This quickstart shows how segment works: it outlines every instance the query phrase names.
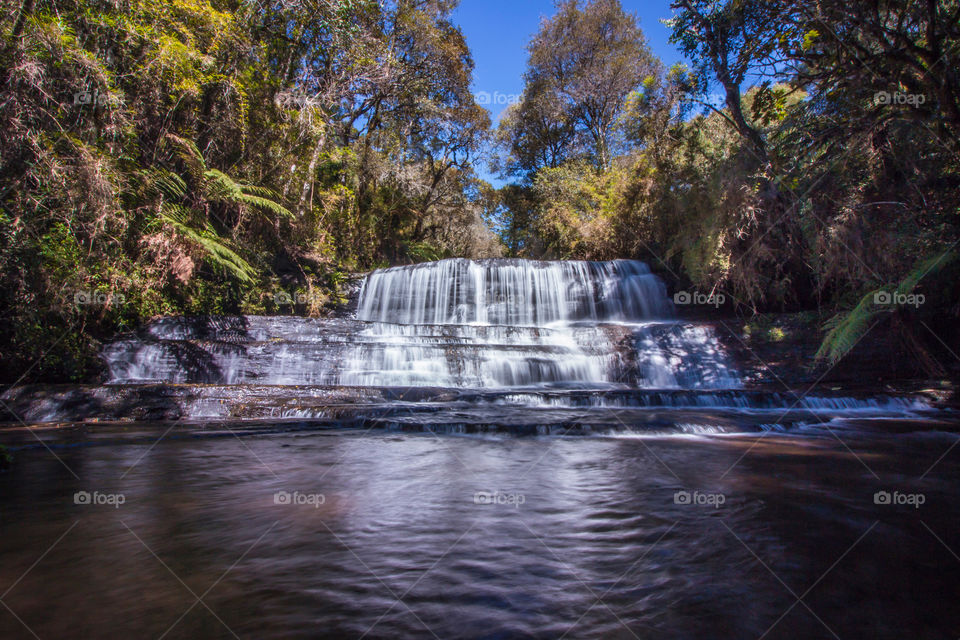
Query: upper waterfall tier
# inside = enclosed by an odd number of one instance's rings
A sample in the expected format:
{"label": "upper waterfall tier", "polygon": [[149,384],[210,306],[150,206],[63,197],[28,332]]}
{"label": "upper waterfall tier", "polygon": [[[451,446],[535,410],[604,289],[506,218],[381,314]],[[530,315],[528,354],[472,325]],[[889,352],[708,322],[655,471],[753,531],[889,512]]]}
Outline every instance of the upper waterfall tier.
{"label": "upper waterfall tier", "polygon": [[616,321],[671,318],[674,311],[663,284],[643,262],[626,260],[603,262],[564,261],[560,262],[539,262],[520,260],[484,260],[449,259],[443,261],[377,270],[368,276],[361,291],[357,314],[358,320],[413,325],[473,324],[486,325],[538,326],[577,321]]}

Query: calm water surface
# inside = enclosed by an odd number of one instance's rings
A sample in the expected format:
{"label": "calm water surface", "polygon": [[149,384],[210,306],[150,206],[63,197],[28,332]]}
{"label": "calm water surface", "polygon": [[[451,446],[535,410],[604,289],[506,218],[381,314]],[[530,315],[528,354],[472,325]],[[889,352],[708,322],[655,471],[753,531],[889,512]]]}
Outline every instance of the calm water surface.
{"label": "calm water surface", "polygon": [[[635,437],[491,437],[373,432],[289,433],[56,448],[21,450],[12,469],[0,479],[0,638],[562,638],[957,638],[960,628],[960,544],[958,496],[960,457],[957,434],[891,421],[833,422],[827,427],[790,435]],[[75,504],[75,492],[100,492],[91,500],[122,500],[124,504]],[[876,504],[877,491],[887,491],[898,504]]]}

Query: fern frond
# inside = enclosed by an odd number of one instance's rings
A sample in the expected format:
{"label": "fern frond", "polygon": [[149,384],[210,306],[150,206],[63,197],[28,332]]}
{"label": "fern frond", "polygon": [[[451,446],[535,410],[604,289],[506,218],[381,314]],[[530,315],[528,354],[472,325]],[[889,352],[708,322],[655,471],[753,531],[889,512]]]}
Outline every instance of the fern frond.
{"label": "fern frond", "polygon": [[161,207],[161,217],[173,223],[174,222],[184,225],[189,225],[189,216],[190,212],[186,207],[170,202],[164,202]]}
{"label": "fern frond", "polygon": [[948,250],[944,252],[930,257],[921,261],[906,275],[897,288],[896,293],[904,295],[909,294],[916,287],[920,280],[929,275],[936,273],[957,259],[958,255],[955,251]]}
{"label": "fern frond", "polygon": [[874,295],[880,290],[873,290],[866,294],[851,312],[837,314],[827,323],[826,327],[833,327],[828,331],[815,355],[815,360],[825,360],[831,364],[835,363],[845,356],[860,340],[873,325],[872,321],[882,312],[890,312],[890,308],[874,304]]}
{"label": "fern frond", "polygon": [[283,206],[269,199],[253,195],[245,194],[241,194],[236,201],[259,209],[273,214],[278,217],[294,218],[294,214]]}
{"label": "fern frond", "polygon": [[205,172],[204,175],[207,180],[207,190],[218,200],[235,204],[244,204],[281,217],[294,218],[293,213],[272,199],[256,194],[261,193],[273,194],[271,190],[261,187],[256,187],[239,183],[229,176],[218,170],[212,169]]}
{"label": "fern frond", "polygon": [[[823,326],[828,331],[815,355],[817,361],[825,360],[833,365],[850,352],[872,325],[872,321],[883,313],[892,313],[898,306],[891,304],[877,304],[876,299],[877,294],[891,296],[890,287],[881,287],[868,292],[850,312],[837,314]],[[895,295],[894,299],[910,294],[925,276],[936,273],[958,258],[959,254],[954,251],[947,251],[919,261],[894,289]]]}
{"label": "fern frond", "polygon": [[194,178],[201,178],[207,169],[206,164],[200,151],[195,142],[173,134],[166,134],[165,139],[171,141],[177,149],[177,154],[183,161]]}
{"label": "fern frond", "polygon": [[442,252],[427,242],[412,242],[405,245],[406,252],[408,256],[417,261],[435,261],[443,258]]}
{"label": "fern frond", "polygon": [[208,225],[204,228],[198,229],[190,225],[186,221],[189,212],[178,205],[169,205],[165,204],[161,211],[160,216],[167,222],[180,234],[206,253],[208,257],[214,265],[234,274],[242,282],[249,283],[254,281],[256,274],[255,268],[235,252],[228,245],[226,239],[221,237]]}
{"label": "fern frond", "polygon": [[242,195],[242,189],[233,179],[219,170],[212,169],[204,172],[205,190],[209,199],[226,202],[234,202],[238,196]]}
{"label": "fern frond", "polygon": [[181,199],[186,196],[187,186],[184,180],[176,174],[170,171],[163,169],[154,169],[152,172],[155,186],[165,197],[173,199]]}
{"label": "fern frond", "polygon": [[254,195],[270,199],[275,201],[279,199],[280,197],[279,193],[274,190],[267,187],[245,184],[240,186],[245,194]]}

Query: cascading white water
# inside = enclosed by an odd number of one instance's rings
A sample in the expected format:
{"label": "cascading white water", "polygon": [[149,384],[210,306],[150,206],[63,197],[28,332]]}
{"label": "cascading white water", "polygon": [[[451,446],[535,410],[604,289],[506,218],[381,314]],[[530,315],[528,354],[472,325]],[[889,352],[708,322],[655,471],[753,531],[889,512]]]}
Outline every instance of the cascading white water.
{"label": "cascading white water", "polygon": [[608,262],[537,262],[525,260],[473,260],[453,259],[374,271],[363,281],[354,322],[254,316],[198,322],[173,317],[149,325],[145,337],[118,340],[103,350],[114,382],[203,382],[233,384],[331,384],[353,386],[419,386],[473,388],[523,387],[561,384],[595,386],[625,385],[641,388],[689,389],[738,387],[738,380],[710,328],[672,321],[673,309],[664,285],[642,262],[619,260]]}
{"label": "cascading white water", "polygon": [[675,322],[664,284],[642,262],[621,260],[607,262],[498,260],[477,261],[455,259],[373,271],[362,284],[355,320],[314,320],[285,317],[249,317],[195,322],[171,317],[149,325],[143,337],[117,341],[103,350],[114,382],[202,382],[236,384],[331,384],[353,386],[419,386],[473,388],[527,387],[540,385],[629,386],[640,388],[694,389],[738,387],[738,379],[710,327]]}
{"label": "cascading white water", "polygon": [[696,376],[690,362],[700,362],[699,352],[719,352],[705,329],[690,344],[688,361],[680,362],[655,357],[658,338],[683,342],[685,336],[644,331],[644,323],[669,323],[674,311],[663,284],[643,262],[622,260],[608,262],[499,260],[477,261],[455,259],[375,271],[363,282],[356,318],[369,323],[357,345],[347,355],[338,382],[349,385],[420,385],[492,388],[565,383],[603,385],[630,381],[637,376],[624,372],[622,346],[614,346],[615,326],[628,327],[643,335],[650,356],[643,363],[638,385],[668,388],[736,385],[719,356],[704,363],[705,375]]}
{"label": "cascading white water", "polygon": [[362,288],[357,318],[366,321],[412,325],[461,325],[548,326],[575,321],[618,321],[673,317],[672,305],[667,298],[665,286],[642,262],[623,260],[607,262],[537,262],[521,260],[498,260],[478,261],[453,259],[375,271],[366,280]]}

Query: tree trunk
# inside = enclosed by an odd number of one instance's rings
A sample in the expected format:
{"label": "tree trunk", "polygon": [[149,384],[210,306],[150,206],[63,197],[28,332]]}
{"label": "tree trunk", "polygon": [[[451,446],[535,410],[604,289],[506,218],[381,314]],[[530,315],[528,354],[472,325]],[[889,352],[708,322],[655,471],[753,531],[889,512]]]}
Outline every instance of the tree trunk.
{"label": "tree trunk", "polygon": [[34,10],[35,0],[24,0],[23,4],[21,7],[18,18],[11,35],[10,42],[15,43],[18,41],[21,35],[28,15],[32,14]]}
{"label": "tree trunk", "polygon": [[298,206],[298,213],[302,216],[305,214],[308,201],[312,208],[312,200],[316,169],[320,155],[325,145],[326,135],[326,127],[322,125],[321,132],[313,151],[310,162],[308,166]]}
{"label": "tree trunk", "polygon": [[725,102],[738,131],[748,142],[762,164],[766,164],[768,157],[765,141],[759,131],[750,125],[746,120],[743,114],[740,87],[728,78],[720,78],[726,93]]}

